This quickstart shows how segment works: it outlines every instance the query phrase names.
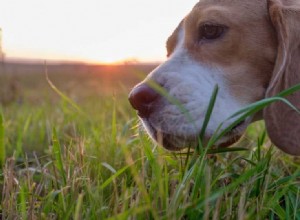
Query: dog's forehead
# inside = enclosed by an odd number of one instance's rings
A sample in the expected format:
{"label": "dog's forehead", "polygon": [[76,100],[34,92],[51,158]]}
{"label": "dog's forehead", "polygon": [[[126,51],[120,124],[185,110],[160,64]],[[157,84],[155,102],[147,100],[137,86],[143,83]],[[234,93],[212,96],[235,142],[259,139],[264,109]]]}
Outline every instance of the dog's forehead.
{"label": "dog's forehead", "polygon": [[208,19],[212,17],[218,20],[228,19],[232,22],[236,21],[237,22],[242,24],[243,21],[248,23],[254,20],[256,21],[264,17],[268,16],[267,4],[267,0],[250,0],[252,1],[246,0],[202,0],[197,3],[185,19],[187,20],[192,17],[194,19],[200,18],[204,19]]}
{"label": "dog's forehead", "polygon": [[235,23],[241,26],[245,25],[249,26],[254,25],[260,25],[259,20],[263,18],[263,19],[268,18],[267,0],[207,0],[202,0],[197,3],[188,15],[182,20],[178,26],[170,36],[167,40],[166,46],[167,46],[168,55],[172,54],[178,42],[179,34],[180,31],[188,22],[189,26],[188,30],[196,28],[203,20],[203,22],[211,20],[224,22],[228,22],[226,25],[230,26],[230,23]]}
{"label": "dog's forehead", "polygon": [[194,6],[197,7],[203,5],[210,5],[231,6],[244,7],[248,7],[249,9],[252,7],[256,8],[257,7],[262,7],[267,5],[267,0],[250,0],[252,1],[246,0],[201,0]]}

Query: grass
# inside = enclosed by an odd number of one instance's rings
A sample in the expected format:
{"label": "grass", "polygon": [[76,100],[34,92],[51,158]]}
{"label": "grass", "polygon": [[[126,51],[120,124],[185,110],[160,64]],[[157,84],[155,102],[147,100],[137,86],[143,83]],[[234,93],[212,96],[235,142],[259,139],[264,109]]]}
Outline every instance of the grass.
{"label": "grass", "polygon": [[[69,91],[64,84],[55,83],[57,79],[50,72],[49,77],[53,84],[41,88],[37,91],[23,85],[22,90],[22,102],[16,101],[1,107],[0,126],[0,151],[3,165],[1,171],[1,219],[8,219],[300,219],[300,166],[299,159],[286,155],[273,147],[267,136],[262,122],[256,123],[249,127],[245,136],[235,147],[238,152],[205,150],[190,156],[185,152],[171,153],[153,144],[139,127],[137,118],[127,101],[128,86],[121,91],[117,85],[117,92],[104,95],[95,91],[93,87],[86,87],[82,97],[82,89]],[[257,108],[257,104],[239,113],[241,117]],[[46,81],[46,77],[42,74],[40,80]],[[83,83],[84,77],[78,81]],[[23,82],[22,76],[18,81]]]}

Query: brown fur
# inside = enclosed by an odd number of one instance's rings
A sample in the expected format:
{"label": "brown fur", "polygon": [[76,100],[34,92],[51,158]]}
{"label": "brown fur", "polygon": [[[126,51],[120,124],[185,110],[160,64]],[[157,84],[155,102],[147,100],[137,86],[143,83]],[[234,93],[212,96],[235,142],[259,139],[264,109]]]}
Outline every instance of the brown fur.
{"label": "brown fur", "polygon": [[[300,33],[300,1],[286,1],[272,0],[270,3],[270,15],[273,23],[276,29],[279,43],[278,48],[278,54],[276,63],[270,85],[267,92],[267,97],[273,96],[283,90],[300,83]],[[273,143],[287,153],[295,155],[300,155],[300,114],[295,111],[283,103],[278,102],[273,104],[264,110],[264,117],[266,122],[266,126],[270,137]],[[300,92],[298,92],[289,96],[288,100],[299,109],[300,107]]]}

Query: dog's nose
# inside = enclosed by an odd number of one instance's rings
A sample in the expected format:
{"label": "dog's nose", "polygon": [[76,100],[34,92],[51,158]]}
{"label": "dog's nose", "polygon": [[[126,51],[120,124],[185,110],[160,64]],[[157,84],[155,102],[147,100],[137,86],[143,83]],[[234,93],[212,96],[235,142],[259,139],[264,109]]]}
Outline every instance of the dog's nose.
{"label": "dog's nose", "polygon": [[133,108],[137,110],[140,117],[147,118],[153,112],[154,108],[154,104],[155,102],[159,97],[160,96],[156,91],[145,84],[141,84],[133,89],[129,95],[129,101]]}

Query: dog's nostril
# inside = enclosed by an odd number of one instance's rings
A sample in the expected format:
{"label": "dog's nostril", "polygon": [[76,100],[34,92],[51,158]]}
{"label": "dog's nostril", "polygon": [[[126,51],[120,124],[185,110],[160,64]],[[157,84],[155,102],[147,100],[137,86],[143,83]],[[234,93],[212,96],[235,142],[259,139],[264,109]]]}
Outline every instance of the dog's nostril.
{"label": "dog's nostril", "polygon": [[149,116],[153,111],[153,106],[155,101],[159,98],[159,94],[153,89],[149,87],[149,86],[145,84],[141,84],[133,89],[129,95],[129,101],[133,108],[137,110],[139,115],[139,116],[144,117],[149,117]]}

